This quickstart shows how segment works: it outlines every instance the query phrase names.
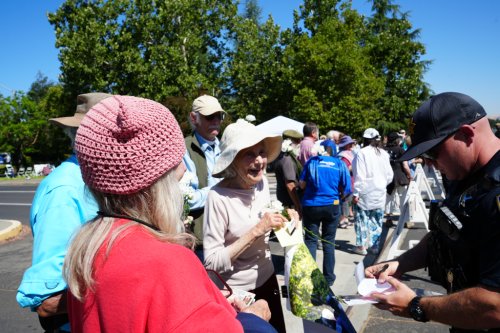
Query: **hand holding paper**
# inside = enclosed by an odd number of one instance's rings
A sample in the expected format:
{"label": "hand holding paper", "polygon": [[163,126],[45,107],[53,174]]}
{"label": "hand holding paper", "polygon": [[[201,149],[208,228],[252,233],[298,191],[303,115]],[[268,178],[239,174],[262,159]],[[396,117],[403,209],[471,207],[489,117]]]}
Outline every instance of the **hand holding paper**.
{"label": "hand holding paper", "polygon": [[[383,283],[378,283],[377,278],[366,278],[364,271],[365,269],[362,261],[356,266],[355,275],[357,286],[358,292],[361,297],[349,296],[344,296],[343,298],[347,305],[355,305],[372,303],[376,303],[378,302],[374,299],[369,296],[374,292],[383,293],[389,293],[395,290],[392,285],[387,282]],[[387,266],[382,266],[386,269],[385,270],[389,267]]]}
{"label": "hand holding paper", "polygon": [[356,272],[355,274],[358,287],[358,293],[363,296],[369,296],[371,293],[376,292],[382,293],[392,291],[394,290],[390,284],[386,282],[384,283],[378,283],[377,278],[365,278],[365,270],[364,265],[362,261],[361,261],[356,267]]}

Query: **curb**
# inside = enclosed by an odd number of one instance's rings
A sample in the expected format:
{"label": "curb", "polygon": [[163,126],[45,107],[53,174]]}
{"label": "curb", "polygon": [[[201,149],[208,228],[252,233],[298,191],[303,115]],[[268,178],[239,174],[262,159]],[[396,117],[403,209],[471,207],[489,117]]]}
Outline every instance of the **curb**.
{"label": "curb", "polygon": [[0,241],[3,241],[17,236],[21,233],[22,229],[22,225],[19,221],[13,220],[0,220]]}

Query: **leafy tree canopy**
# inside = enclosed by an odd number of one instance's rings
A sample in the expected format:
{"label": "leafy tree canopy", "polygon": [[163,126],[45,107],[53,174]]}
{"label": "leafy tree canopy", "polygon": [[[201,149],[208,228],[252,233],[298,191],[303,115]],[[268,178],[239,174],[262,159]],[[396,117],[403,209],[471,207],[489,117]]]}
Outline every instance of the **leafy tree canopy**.
{"label": "leafy tree canopy", "polygon": [[5,98],[0,96],[0,150],[13,152],[16,164],[60,161],[69,153],[68,143],[59,129],[48,123],[48,118],[74,113],[76,95],[96,91],[145,97],[162,102],[170,108],[185,131],[189,131],[186,117],[193,99],[204,93],[216,96],[230,115],[227,122],[253,113],[260,123],[280,114],[301,121],[315,121],[323,132],[336,129],[357,137],[368,127],[376,127],[383,133],[406,127],[408,119],[421,102],[431,94],[422,77],[431,63],[421,58],[425,55],[425,47],[419,40],[419,30],[413,27],[408,13],[401,13],[398,5],[391,0],[372,0],[372,15],[366,18],[352,8],[349,0],[304,0],[298,11],[293,12],[294,23],[292,28],[282,30],[270,16],[263,22],[257,0],[246,0],[242,14],[238,15],[238,2],[229,0],[169,0],[165,1],[129,0],[66,0],[58,10],[47,16],[54,29],[61,67],[60,83],[54,84],[40,73],[27,94],[21,93]]}

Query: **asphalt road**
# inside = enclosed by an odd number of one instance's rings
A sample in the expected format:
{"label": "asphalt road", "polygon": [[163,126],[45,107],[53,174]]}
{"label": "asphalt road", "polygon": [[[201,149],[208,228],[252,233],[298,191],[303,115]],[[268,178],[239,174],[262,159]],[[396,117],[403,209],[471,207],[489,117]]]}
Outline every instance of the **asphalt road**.
{"label": "asphalt road", "polygon": [[[37,316],[28,309],[20,308],[15,299],[17,288],[24,272],[31,265],[32,237],[29,228],[24,228],[23,232],[20,238],[13,241],[0,243],[0,332],[4,333],[25,332],[43,332],[38,322]],[[22,222],[24,226],[29,226],[29,212],[31,204],[37,184],[19,186],[0,185],[0,219],[13,219]]]}
{"label": "asphalt road", "polygon": [[31,204],[37,185],[36,183],[32,185],[0,185],[0,219],[8,219],[17,220],[26,225],[29,225],[29,212]]}

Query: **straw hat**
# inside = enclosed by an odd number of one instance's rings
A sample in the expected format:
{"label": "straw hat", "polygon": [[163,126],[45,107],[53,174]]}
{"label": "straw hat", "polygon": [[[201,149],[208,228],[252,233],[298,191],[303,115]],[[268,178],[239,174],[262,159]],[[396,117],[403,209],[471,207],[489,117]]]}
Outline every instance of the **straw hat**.
{"label": "straw hat", "polygon": [[234,160],[237,154],[242,150],[253,146],[263,141],[266,147],[267,153],[267,159],[268,163],[274,161],[280,153],[282,139],[280,135],[269,135],[262,132],[254,125],[242,119],[238,119],[236,123],[231,124],[225,129],[220,144],[221,154],[215,165],[212,175],[220,178],[224,177],[223,173],[231,164]]}

